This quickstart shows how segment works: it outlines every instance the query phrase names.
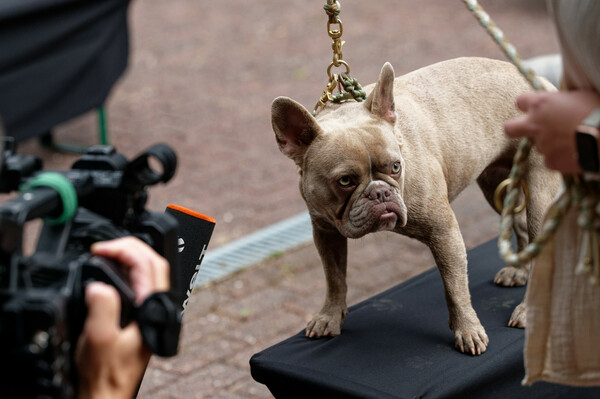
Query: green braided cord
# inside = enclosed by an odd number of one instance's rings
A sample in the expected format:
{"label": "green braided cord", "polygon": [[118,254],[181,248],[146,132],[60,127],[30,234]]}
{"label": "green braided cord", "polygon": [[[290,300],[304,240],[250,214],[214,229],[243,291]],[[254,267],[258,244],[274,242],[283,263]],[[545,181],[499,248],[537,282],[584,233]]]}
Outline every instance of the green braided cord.
{"label": "green braided cord", "polygon": [[78,205],[78,199],[76,191],[70,181],[64,176],[55,172],[45,172],[26,182],[19,187],[19,191],[23,192],[31,190],[36,187],[49,187],[53,189],[58,193],[62,203],[62,214],[56,218],[46,218],[46,222],[51,225],[63,224],[75,215]]}
{"label": "green braided cord", "polygon": [[339,3],[338,2],[334,0],[331,5],[328,3],[324,5],[324,9],[329,16],[337,16],[339,15],[341,11],[341,7]]}
{"label": "green braided cord", "polygon": [[[532,141],[526,138],[521,140],[514,158],[513,166],[509,175],[510,183],[507,187],[502,215],[498,245],[500,254],[507,264],[517,267],[530,261],[541,252],[557,229],[564,216],[575,201],[577,184],[569,176],[563,179],[563,192],[548,210],[547,218],[538,235],[520,252],[515,254],[512,249],[511,239],[514,222],[515,210],[520,193],[520,189],[526,169],[525,163],[532,147]],[[503,33],[491,18],[475,0],[463,0],[464,3],[499,46],[510,61],[516,66],[519,71],[535,90],[545,90],[540,80],[531,69],[525,66],[515,48],[505,37]]]}
{"label": "green braided cord", "polygon": [[538,255],[556,231],[561,222],[571,205],[572,199],[572,189],[567,186],[563,186],[563,192],[548,211],[547,218],[540,231],[531,243],[530,243],[521,251],[517,253],[513,252],[510,240],[512,233],[512,229],[514,222],[514,213],[505,210],[502,215],[500,237],[498,243],[500,253],[507,264],[516,267],[529,262]]}
{"label": "green braided cord", "polygon": [[578,225],[583,229],[587,230],[591,230],[594,226],[595,207],[597,203],[597,199],[592,196],[584,196],[578,201],[575,202],[578,204],[579,211],[578,220]]}
{"label": "green braided cord", "polygon": [[352,97],[351,93],[345,92],[347,93],[340,93],[333,95],[332,100],[333,103],[341,103],[347,100],[350,100]]}
{"label": "green braided cord", "polygon": [[579,226],[583,230],[582,239],[582,247],[580,253],[580,259],[575,270],[575,274],[590,274],[589,282],[593,285],[598,285],[600,282],[600,271],[597,254],[594,249],[598,244],[596,231],[599,227],[600,221],[595,211],[600,201],[600,197],[597,195],[599,187],[598,182],[584,181],[574,187],[574,201],[579,213],[577,221]]}
{"label": "green braided cord", "polygon": [[542,90],[543,86],[538,78],[533,71],[524,64],[515,47],[505,38],[503,33],[489,16],[478,3],[477,0],[463,0],[468,9],[472,12],[479,22],[493,39],[500,47],[509,60],[518,68],[521,73],[528,81],[535,90]]}
{"label": "green braided cord", "polygon": [[339,79],[345,92],[346,93],[340,93],[333,96],[333,102],[338,103],[351,98],[358,102],[363,102],[366,98],[366,93],[356,79],[352,78],[345,72],[339,75]]}

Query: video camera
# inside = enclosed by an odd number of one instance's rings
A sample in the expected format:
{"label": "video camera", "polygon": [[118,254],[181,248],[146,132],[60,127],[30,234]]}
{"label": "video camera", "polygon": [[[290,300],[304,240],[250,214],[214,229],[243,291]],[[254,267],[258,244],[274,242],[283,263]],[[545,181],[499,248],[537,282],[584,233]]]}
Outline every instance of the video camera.
{"label": "video camera", "polygon": [[[177,220],[168,213],[154,213],[146,210],[147,187],[169,181],[176,171],[177,159],[172,149],[164,144],[157,144],[130,161],[110,146],[92,146],[67,171],[43,172],[40,157],[16,155],[14,141],[9,137],[4,139],[0,173],[0,192],[7,193],[20,189],[19,195],[0,206],[0,396],[6,398],[73,398],[77,391],[77,373],[74,361],[74,352],[86,315],[84,296],[85,285],[91,281],[103,281],[116,287],[122,302],[121,326],[136,319],[145,342],[156,355],[171,356],[176,354],[183,309],[182,305],[187,287],[176,260],[178,247]],[[140,308],[134,307],[134,294],[118,266],[108,259],[92,256],[89,251],[91,243],[130,235],[140,238],[170,262],[171,289],[168,295],[151,296]],[[44,218],[35,251],[30,257],[23,254],[24,228],[27,221]]]}

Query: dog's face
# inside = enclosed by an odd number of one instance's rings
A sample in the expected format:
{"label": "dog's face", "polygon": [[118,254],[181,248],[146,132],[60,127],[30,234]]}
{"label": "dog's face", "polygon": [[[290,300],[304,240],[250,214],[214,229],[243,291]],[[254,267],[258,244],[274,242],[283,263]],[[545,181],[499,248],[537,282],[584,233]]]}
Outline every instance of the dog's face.
{"label": "dog's face", "polygon": [[396,116],[393,95],[394,74],[391,65],[385,64],[376,86],[365,102],[344,104],[331,112],[324,112],[317,121],[303,106],[288,98],[280,97],[273,102],[272,111],[273,128],[281,151],[296,162],[300,170],[300,190],[314,219],[319,222],[325,221],[336,227],[341,234],[349,238],[358,238],[375,231],[392,230],[398,226],[404,226],[407,221],[407,211],[403,200],[404,164],[398,139],[394,131]]}

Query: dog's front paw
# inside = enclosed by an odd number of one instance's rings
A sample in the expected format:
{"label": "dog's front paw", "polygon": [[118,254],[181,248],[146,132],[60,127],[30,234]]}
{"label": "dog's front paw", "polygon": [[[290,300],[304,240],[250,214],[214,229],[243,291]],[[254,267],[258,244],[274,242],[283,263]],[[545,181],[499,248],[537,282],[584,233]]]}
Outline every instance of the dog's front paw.
{"label": "dog's front paw", "polygon": [[525,303],[520,303],[514,310],[509,321],[508,325],[509,327],[524,328],[526,327],[526,307]]}
{"label": "dog's front paw", "polygon": [[489,340],[484,328],[479,322],[478,325],[473,325],[472,327],[464,329],[457,329],[454,331],[455,337],[455,347],[463,353],[469,353],[473,355],[480,355],[486,351]]}
{"label": "dog's front paw", "polygon": [[529,271],[525,268],[518,268],[511,266],[507,266],[498,271],[494,279],[494,283],[503,286],[508,287],[519,286],[523,286],[527,283]]}
{"label": "dog's front paw", "polygon": [[322,311],[315,315],[311,321],[307,324],[306,331],[306,336],[310,338],[319,338],[327,336],[337,336],[341,334],[341,328],[343,320],[347,313],[347,309],[326,312]]}

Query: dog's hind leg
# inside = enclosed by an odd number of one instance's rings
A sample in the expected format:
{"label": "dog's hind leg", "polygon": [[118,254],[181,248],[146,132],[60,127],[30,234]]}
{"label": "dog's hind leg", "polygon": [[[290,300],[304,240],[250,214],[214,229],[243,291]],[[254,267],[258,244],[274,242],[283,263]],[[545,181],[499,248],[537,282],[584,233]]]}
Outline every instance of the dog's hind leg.
{"label": "dog's hind leg", "polygon": [[[499,161],[486,168],[478,178],[477,182],[489,204],[500,214],[495,205],[494,198],[496,189],[501,182],[508,178],[511,166],[511,162]],[[530,265],[528,264],[521,267],[507,266],[498,271],[494,279],[495,284],[505,286],[522,286],[526,284],[529,276]],[[523,250],[533,236],[528,231],[528,223],[525,215],[521,213],[515,217],[515,222],[513,228],[515,234],[518,252]],[[524,195],[520,195],[519,203],[524,200]]]}
{"label": "dog's hind leg", "polygon": [[[529,172],[526,176],[525,180],[530,190],[531,197],[526,209],[526,218],[522,213],[515,218],[514,230],[517,240],[517,250],[521,251],[538,233],[541,227],[545,213],[560,185],[560,175],[543,167],[543,162],[540,155],[534,151],[530,154],[528,168]],[[487,200],[494,208],[494,199],[495,187],[509,175],[511,165],[491,165],[477,180],[479,185],[482,189]],[[524,285],[528,279],[531,266],[529,263],[520,268],[507,266],[497,273],[494,281],[498,284],[506,286]],[[508,323],[510,327],[526,328],[526,308],[523,300],[514,310]]]}
{"label": "dog's hind leg", "polygon": [[[525,179],[531,193],[531,197],[526,210],[528,232],[530,243],[535,238],[541,228],[544,216],[553,198],[556,194],[560,185],[560,175],[543,167],[541,156],[533,151],[529,158],[528,174]],[[510,318],[508,325],[512,327],[526,328],[526,307],[524,299],[514,310]]]}

